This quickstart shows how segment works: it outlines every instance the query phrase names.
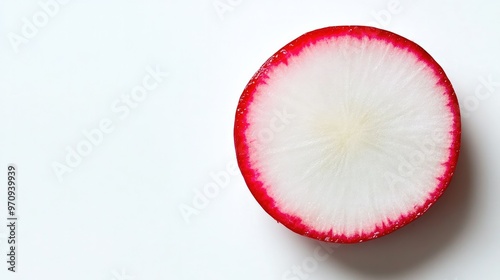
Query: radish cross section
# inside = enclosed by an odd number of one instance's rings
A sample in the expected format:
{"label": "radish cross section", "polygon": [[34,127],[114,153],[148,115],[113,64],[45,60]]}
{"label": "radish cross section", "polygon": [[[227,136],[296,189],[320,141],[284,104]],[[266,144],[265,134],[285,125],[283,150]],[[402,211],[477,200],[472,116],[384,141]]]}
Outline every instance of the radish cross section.
{"label": "radish cross section", "polygon": [[382,236],[405,225],[421,215],[438,199],[449,184],[457,162],[460,144],[460,115],[456,95],[443,70],[426,51],[416,44],[391,32],[371,27],[359,26],[336,26],[311,31],[292,41],[276,53],[257,71],[244,90],[237,108],[234,131],[236,151],[239,167],[252,194],[267,213],[294,232],[323,241],[347,243],[361,242]]}

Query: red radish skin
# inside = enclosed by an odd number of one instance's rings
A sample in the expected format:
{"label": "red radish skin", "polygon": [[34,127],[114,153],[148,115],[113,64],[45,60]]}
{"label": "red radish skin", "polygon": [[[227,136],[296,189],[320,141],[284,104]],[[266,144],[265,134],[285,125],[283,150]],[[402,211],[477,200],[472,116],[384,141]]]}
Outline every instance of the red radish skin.
{"label": "red radish skin", "polygon": [[[289,43],[269,58],[249,81],[242,94],[238,105],[235,119],[234,134],[236,151],[238,164],[249,190],[265,211],[277,221],[298,234],[324,241],[342,243],[357,243],[380,237],[406,225],[420,216],[430,208],[443,193],[449,184],[457,163],[460,145],[461,127],[459,105],[453,87],[440,66],[425,50],[413,42],[398,35],[387,31],[371,27],[361,26],[336,26],[314,30],[303,35]],[[304,48],[312,46],[321,41],[344,36],[360,39],[374,39],[385,42],[397,48],[407,51],[417,57],[418,61],[423,62],[434,74],[438,79],[437,84],[441,86],[448,101],[447,106],[453,116],[452,127],[449,132],[451,139],[448,159],[443,164],[445,171],[437,178],[439,183],[423,204],[414,207],[413,211],[401,215],[398,219],[386,220],[369,232],[364,232],[350,235],[334,233],[333,230],[319,231],[308,225],[298,216],[282,211],[273,197],[269,194],[265,184],[261,179],[260,173],[252,164],[250,157],[250,147],[248,131],[250,124],[248,117],[252,103],[261,85],[266,84],[271,70],[282,64],[288,65],[290,58],[300,55]]]}

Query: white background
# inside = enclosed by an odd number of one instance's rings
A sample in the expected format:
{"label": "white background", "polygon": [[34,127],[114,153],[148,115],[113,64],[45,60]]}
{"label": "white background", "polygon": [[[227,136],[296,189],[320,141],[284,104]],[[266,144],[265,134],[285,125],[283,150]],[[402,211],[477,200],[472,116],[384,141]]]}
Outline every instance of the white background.
{"label": "white background", "polygon": [[[399,6],[388,0],[370,1],[254,1],[238,0],[158,1],[148,0],[68,1],[49,7],[52,15],[48,16],[38,1],[0,0],[0,171],[1,175],[0,204],[0,279],[144,280],[165,279],[500,279],[499,231],[500,163],[500,51],[500,5],[495,1],[418,1],[400,0]],[[383,238],[361,244],[332,247],[326,259],[315,259],[315,252],[327,252],[317,242],[297,235],[272,220],[260,207],[247,189],[240,174],[232,169],[235,159],[232,135],[235,108],[241,91],[258,67],[279,48],[303,33],[321,27],[347,24],[370,24],[395,32],[420,44],[442,65],[454,86],[464,114],[462,152],[453,182],[442,198],[419,220]],[[10,162],[18,166],[18,244],[16,273],[7,272],[7,169]],[[87,141],[82,131],[94,131],[104,119],[112,126],[84,157],[58,177],[53,164],[65,164],[68,151]],[[147,67],[169,73],[125,115],[116,108],[148,74]],[[204,202],[199,197],[205,186],[215,182],[218,177],[224,187]],[[182,216],[180,208],[193,207],[191,215]],[[294,267],[303,273],[293,276]],[[34,31],[26,26],[37,23]],[[193,205],[193,199],[204,205]]]}

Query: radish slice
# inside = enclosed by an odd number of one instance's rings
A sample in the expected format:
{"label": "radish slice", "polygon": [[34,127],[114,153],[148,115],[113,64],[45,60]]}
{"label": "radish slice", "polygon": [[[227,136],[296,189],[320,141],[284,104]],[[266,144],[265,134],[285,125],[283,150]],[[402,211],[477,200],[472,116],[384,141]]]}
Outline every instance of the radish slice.
{"label": "radish slice", "polygon": [[428,53],[415,43],[388,31],[366,26],[336,26],[311,31],[292,41],[269,58],[248,83],[240,99],[236,114],[234,133],[238,164],[250,191],[265,211],[280,223],[299,234],[324,241],[346,243],[361,242],[382,236],[404,226],[424,213],[441,195],[450,182],[458,158],[461,131],[459,105],[451,84],[443,70]]}

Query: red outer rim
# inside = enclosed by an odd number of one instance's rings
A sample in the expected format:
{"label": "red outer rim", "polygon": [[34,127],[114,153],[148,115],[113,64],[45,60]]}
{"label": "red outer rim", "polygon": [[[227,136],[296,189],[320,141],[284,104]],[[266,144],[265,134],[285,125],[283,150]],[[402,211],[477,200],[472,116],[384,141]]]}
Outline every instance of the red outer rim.
{"label": "red outer rim", "polygon": [[[406,225],[420,216],[440,197],[449,184],[455,169],[458,158],[460,146],[461,126],[459,106],[453,87],[443,70],[438,64],[425,50],[415,43],[394,33],[376,28],[364,26],[334,26],[319,29],[306,33],[286,45],[267,60],[249,81],[240,98],[235,118],[234,137],[238,164],[247,185],[252,194],[266,212],[289,229],[299,234],[324,241],[343,243],[356,243],[380,237]],[[302,49],[323,39],[332,38],[343,36],[351,36],[357,38],[367,37],[371,39],[383,40],[399,48],[405,49],[416,55],[420,61],[424,62],[432,69],[439,80],[438,84],[444,87],[449,100],[448,105],[453,115],[452,143],[449,148],[450,152],[448,160],[445,164],[445,172],[438,178],[440,182],[433,193],[420,207],[396,220],[385,223],[371,232],[353,236],[339,235],[335,234],[331,231],[325,232],[319,232],[305,225],[299,217],[282,212],[277,206],[273,198],[269,196],[261,181],[256,170],[252,168],[248,154],[249,149],[246,137],[246,131],[249,126],[247,119],[248,108],[251,104],[255,93],[258,88],[268,77],[268,70],[282,63],[287,64],[289,58],[300,53]]]}

